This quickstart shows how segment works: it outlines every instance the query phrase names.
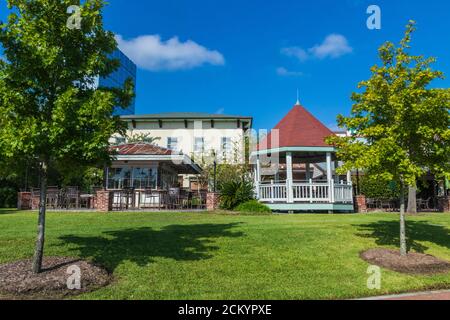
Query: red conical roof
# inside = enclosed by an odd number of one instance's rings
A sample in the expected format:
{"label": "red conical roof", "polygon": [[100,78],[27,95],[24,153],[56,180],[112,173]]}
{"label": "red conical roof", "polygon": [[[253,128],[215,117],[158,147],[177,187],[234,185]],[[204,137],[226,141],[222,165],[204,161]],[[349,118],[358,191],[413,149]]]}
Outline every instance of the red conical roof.
{"label": "red conical roof", "polygon": [[263,141],[261,141],[259,150],[289,147],[331,147],[325,141],[326,138],[335,134],[332,131],[324,125],[301,105],[295,105],[291,111],[278,123],[274,130],[278,130],[279,134],[279,144],[277,147],[274,140],[274,146],[272,146],[272,136],[277,136],[272,130]]}

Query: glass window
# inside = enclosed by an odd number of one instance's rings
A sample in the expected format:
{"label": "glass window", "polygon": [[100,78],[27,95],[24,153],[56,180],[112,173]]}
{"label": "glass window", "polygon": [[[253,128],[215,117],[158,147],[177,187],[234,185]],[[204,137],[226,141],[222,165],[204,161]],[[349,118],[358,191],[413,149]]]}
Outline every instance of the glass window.
{"label": "glass window", "polygon": [[178,138],[170,137],[167,140],[167,149],[174,151],[178,151]]}
{"label": "glass window", "polygon": [[227,137],[222,137],[221,144],[221,149],[223,153],[228,153],[232,151],[232,147],[231,138]]}
{"label": "glass window", "polygon": [[136,189],[155,189],[156,187],[156,170],[152,170],[151,168],[133,168],[133,187]]}
{"label": "glass window", "polygon": [[194,152],[199,153],[203,153],[204,151],[204,138],[202,137],[196,137],[194,143]]}
{"label": "glass window", "polygon": [[127,188],[131,187],[131,182],[132,172],[131,168],[127,167],[123,168],[111,168],[109,169],[108,180],[108,188],[111,189],[120,189]]}

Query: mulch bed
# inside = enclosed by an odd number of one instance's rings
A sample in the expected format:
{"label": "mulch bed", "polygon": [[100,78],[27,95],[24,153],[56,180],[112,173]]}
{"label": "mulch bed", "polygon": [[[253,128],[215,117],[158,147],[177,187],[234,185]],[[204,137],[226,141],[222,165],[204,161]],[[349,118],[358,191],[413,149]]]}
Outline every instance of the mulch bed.
{"label": "mulch bed", "polygon": [[[104,269],[91,263],[78,259],[66,257],[45,257],[43,261],[43,271],[39,274],[32,273],[32,260],[24,260],[2,265],[0,265],[0,297],[10,299],[62,299],[69,296],[73,296],[96,290],[109,284],[112,280],[112,276]],[[68,273],[68,268],[72,266],[79,266],[81,273],[81,289],[70,290],[67,285],[68,279],[72,274]]]}
{"label": "mulch bed", "polygon": [[406,257],[401,256],[399,250],[380,249],[371,249],[363,252],[359,255],[362,259],[371,264],[401,273],[423,275],[428,275],[446,273],[450,271],[450,263],[430,255],[415,253],[409,253]]}

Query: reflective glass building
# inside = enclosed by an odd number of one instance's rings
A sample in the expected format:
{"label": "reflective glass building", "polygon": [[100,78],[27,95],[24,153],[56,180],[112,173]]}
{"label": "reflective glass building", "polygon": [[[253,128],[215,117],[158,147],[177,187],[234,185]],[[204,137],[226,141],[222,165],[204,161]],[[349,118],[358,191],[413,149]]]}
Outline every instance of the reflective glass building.
{"label": "reflective glass building", "polygon": [[[112,58],[119,60],[121,64],[119,69],[114,72],[107,77],[101,77],[99,80],[99,86],[104,87],[123,87],[123,85],[128,78],[132,78],[132,79],[136,87],[136,78],[137,68],[135,64],[123,53],[119,50],[117,50],[112,54]],[[127,109],[123,109],[117,106],[114,115],[131,115],[135,114],[135,99]]]}

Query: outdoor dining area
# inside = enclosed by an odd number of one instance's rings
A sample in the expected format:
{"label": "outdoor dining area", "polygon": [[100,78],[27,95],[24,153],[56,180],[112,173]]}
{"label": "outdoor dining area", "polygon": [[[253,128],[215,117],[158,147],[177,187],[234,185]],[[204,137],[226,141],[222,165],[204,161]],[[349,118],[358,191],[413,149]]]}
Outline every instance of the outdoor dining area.
{"label": "outdoor dining area", "polygon": [[[46,207],[50,210],[73,210],[118,211],[141,210],[206,210],[207,196],[208,190],[183,188],[183,175],[197,175],[201,173],[201,168],[186,155],[175,153],[169,150],[146,143],[133,143],[114,147],[114,159],[109,167],[105,168],[104,173],[103,185],[90,188],[88,192],[82,190],[76,186],[67,186],[63,187],[51,186],[47,188]],[[34,188],[29,192],[23,192],[19,194],[19,209],[38,209],[42,190]]]}
{"label": "outdoor dining area", "polygon": [[[394,212],[398,212],[400,209],[400,201],[397,199],[385,199],[367,198],[366,202],[368,211],[375,211]],[[430,197],[426,199],[419,198],[416,200],[417,210],[419,212],[430,212],[438,210],[435,205],[432,197]],[[409,206],[406,199],[405,203],[405,207]]]}

